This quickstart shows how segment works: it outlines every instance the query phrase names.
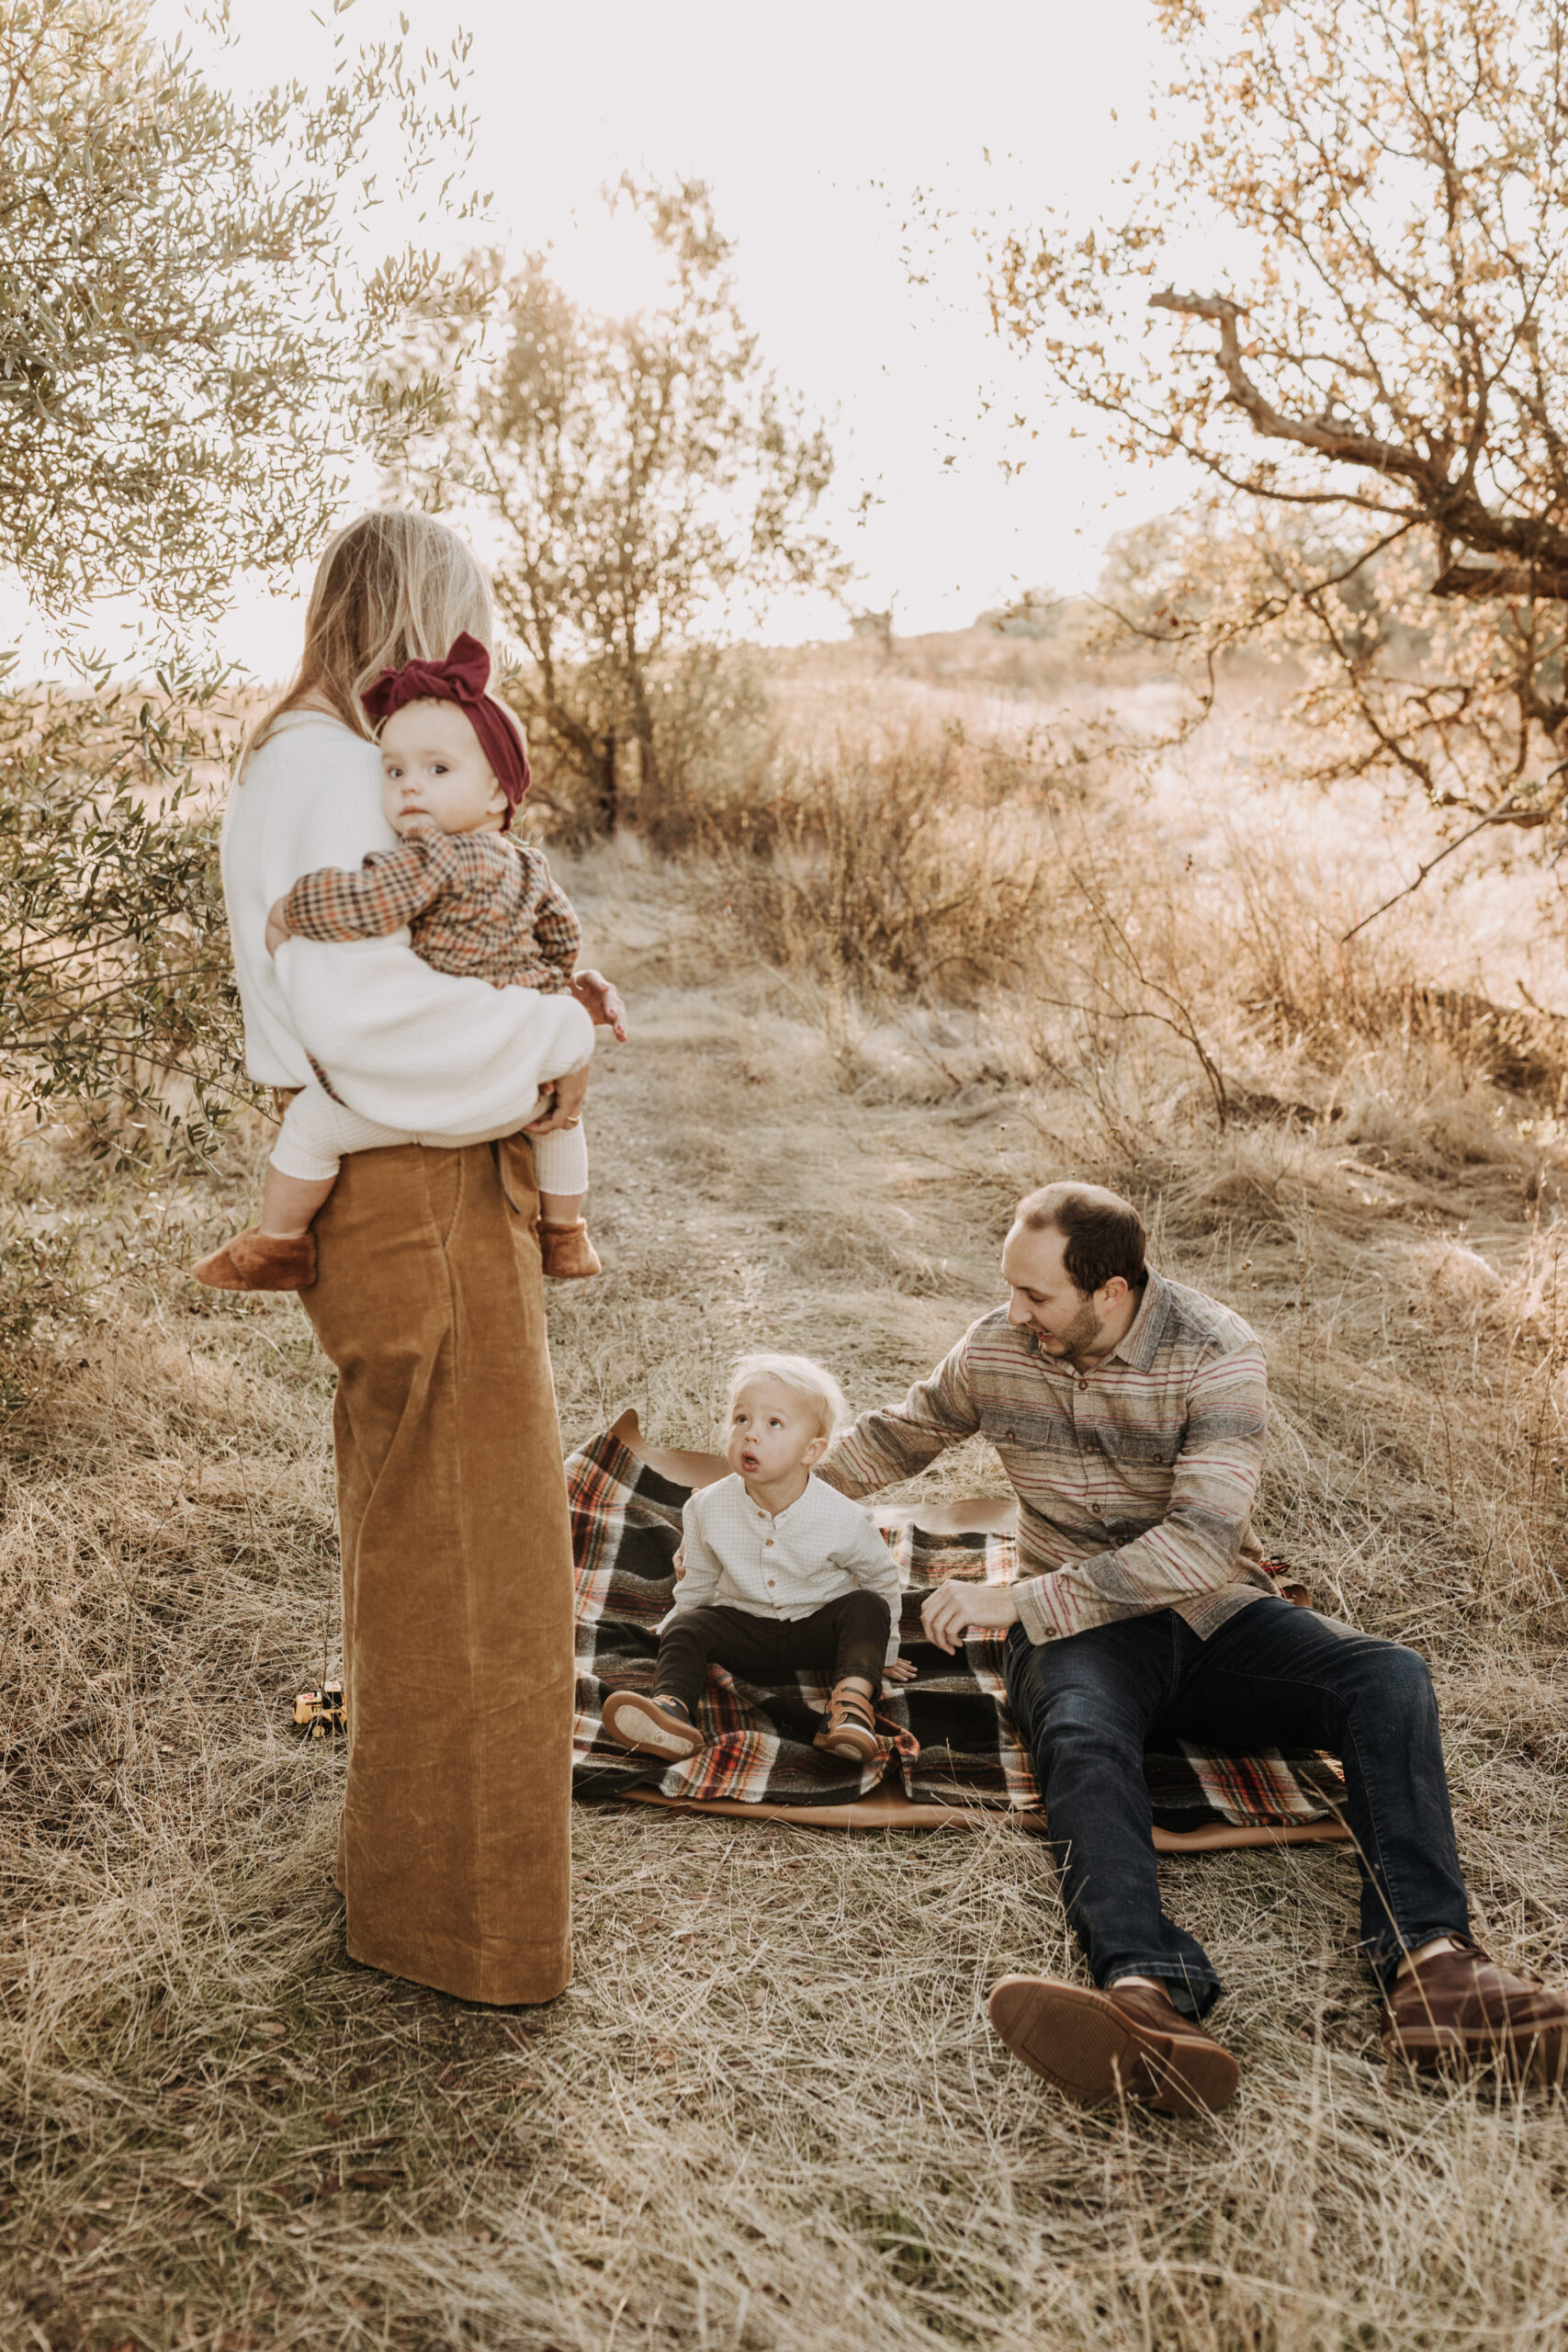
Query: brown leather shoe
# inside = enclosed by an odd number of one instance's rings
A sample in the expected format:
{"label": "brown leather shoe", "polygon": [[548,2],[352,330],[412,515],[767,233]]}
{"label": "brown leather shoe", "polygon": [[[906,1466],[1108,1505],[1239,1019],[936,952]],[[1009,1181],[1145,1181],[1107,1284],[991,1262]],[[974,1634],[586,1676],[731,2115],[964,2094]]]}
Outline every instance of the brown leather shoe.
{"label": "brown leather shoe", "polygon": [[603,1719],[605,1731],[623,1747],[674,1762],[697,1754],[706,1745],[703,1735],[681,1709],[670,1707],[658,1697],[625,1690],[611,1692],[604,1702]]}
{"label": "brown leather shoe", "polygon": [[196,1263],[190,1270],[193,1278],[208,1286],[229,1291],[299,1291],[313,1286],[317,1273],[317,1246],[313,1233],[287,1238],[271,1236],[250,1228]]}
{"label": "brown leather shoe", "polygon": [[1383,2016],[1382,2041],[1385,2057],[1402,2057],[1421,2071],[1496,2061],[1510,2074],[1531,2082],[1561,2084],[1568,2063],[1568,1998],[1562,1992],[1499,1966],[1476,1946],[1435,1954],[1416,1963],[1397,1982]]}
{"label": "brown leather shoe", "polygon": [[873,1703],[863,1692],[838,1686],[831,1692],[823,1728],[815,1735],[813,1746],[844,1759],[864,1763],[875,1758],[878,1747]]}
{"label": "brown leather shoe", "polygon": [[584,1219],[580,1218],[570,1226],[553,1225],[541,1220],[538,1227],[543,1275],[555,1279],[581,1279],[599,1274],[603,1265],[592,1246]]}
{"label": "brown leather shoe", "polygon": [[1082,2104],[1098,2105],[1121,2096],[1164,2114],[1186,2117],[1224,2109],[1235,2095],[1241,2073],[1236,2060],[1197,2024],[1179,2012],[1162,1990],[1120,1984],[1104,1993],[1039,1977],[1011,1976],[998,1980],[988,1999],[989,2021],[1014,2054],[1034,2072]]}

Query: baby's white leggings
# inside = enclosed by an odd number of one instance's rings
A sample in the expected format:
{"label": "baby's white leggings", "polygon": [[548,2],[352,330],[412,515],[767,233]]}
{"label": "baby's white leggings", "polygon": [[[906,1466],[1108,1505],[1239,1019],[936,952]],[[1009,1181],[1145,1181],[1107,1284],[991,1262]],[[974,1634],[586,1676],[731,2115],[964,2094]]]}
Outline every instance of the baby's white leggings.
{"label": "baby's white leggings", "polygon": [[[288,1104],[270,1162],[284,1175],[312,1182],[335,1179],[343,1154],[420,1141],[438,1145],[448,1139],[436,1136],[419,1136],[385,1126],[364,1117],[332,1098],[314,1079]],[[581,1125],[529,1137],[534,1150],[537,1182],[540,1192],[569,1196],[583,1193],[588,1188],[588,1158]]]}

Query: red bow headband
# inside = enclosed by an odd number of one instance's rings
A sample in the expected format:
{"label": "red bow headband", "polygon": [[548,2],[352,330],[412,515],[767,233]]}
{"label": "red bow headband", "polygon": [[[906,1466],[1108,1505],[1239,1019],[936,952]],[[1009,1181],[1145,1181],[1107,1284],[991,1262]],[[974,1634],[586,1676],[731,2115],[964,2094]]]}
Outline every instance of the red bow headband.
{"label": "red bow headband", "polygon": [[378,727],[406,704],[426,699],[454,702],[469,720],[508,803],[502,831],[510,829],[513,814],[531,786],[531,769],[520,733],[505,709],[485,692],[491,670],[491,654],[467,631],[457,638],[444,662],[410,661],[402,669],[387,669],[361,695],[366,710]]}

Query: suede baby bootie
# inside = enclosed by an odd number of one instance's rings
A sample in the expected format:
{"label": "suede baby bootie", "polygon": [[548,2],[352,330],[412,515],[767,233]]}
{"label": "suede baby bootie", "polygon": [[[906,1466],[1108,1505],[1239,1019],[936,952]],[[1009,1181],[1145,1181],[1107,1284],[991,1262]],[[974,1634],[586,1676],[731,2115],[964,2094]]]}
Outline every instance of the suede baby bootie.
{"label": "suede baby bootie", "polygon": [[603,1266],[589,1237],[585,1220],[581,1218],[570,1226],[555,1225],[540,1220],[539,1232],[543,1275],[556,1279],[581,1279],[599,1274]]}
{"label": "suede baby bootie", "polygon": [[274,1237],[253,1228],[237,1236],[192,1267],[191,1277],[208,1286],[222,1290],[253,1292],[302,1290],[314,1284],[317,1272],[317,1251],[314,1235],[309,1232],[298,1237]]}

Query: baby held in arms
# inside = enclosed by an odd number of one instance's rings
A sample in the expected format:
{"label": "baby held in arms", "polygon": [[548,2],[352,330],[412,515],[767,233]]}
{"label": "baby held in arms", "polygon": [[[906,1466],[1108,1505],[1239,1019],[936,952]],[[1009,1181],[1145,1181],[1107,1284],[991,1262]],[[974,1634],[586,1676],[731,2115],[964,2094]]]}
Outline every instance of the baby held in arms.
{"label": "baby held in arms", "polygon": [[[436,970],[555,994],[570,989],[581,944],[579,921],[538,849],[506,837],[531,780],[523,730],[508,709],[486,692],[491,659],[479,642],[465,633],[442,662],[415,662],[384,673],[363,695],[371,720],[378,720],[385,814],[401,846],[367,855],[357,874],[327,867],[303,876],[269,910],[265,946],[274,955],[290,935],[343,943],[391,933],[407,924],[414,951]],[[333,1190],[343,1153],[405,1143],[414,1137],[361,1117],[338,1100],[321,1070],[289,1103],[268,1169],[259,1227],[236,1238],[192,1268],[197,1280],[222,1289],[276,1290],[309,1287],[316,1273],[312,1220]],[[543,1272],[558,1278],[588,1277],[601,1271],[581,1212],[589,1175],[581,1123],[532,1137],[540,1197]]]}
{"label": "baby held in arms", "polygon": [[901,1585],[897,1564],[861,1508],[810,1475],[847,1417],[842,1393],[830,1374],[803,1357],[769,1353],[742,1357],[731,1374],[727,1454],[732,1475],[693,1493],[682,1512],[684,1571],[671,1611],[661,1622],[652,1697],[624,1690],[607,1696],[604,1727],[622,1747],[673,1761],[697,1754],[705,1743],[696,1720],[707,1667],[715,1662],[751,1684],[777,1688],[804,1668],[825,1670],[832,1677],[829,1712],[814,1745],[838,1756],[863,1762],[875,1755],[874,1704],[883,1679],[908,1680],[915,1669],[898,1659]]}

